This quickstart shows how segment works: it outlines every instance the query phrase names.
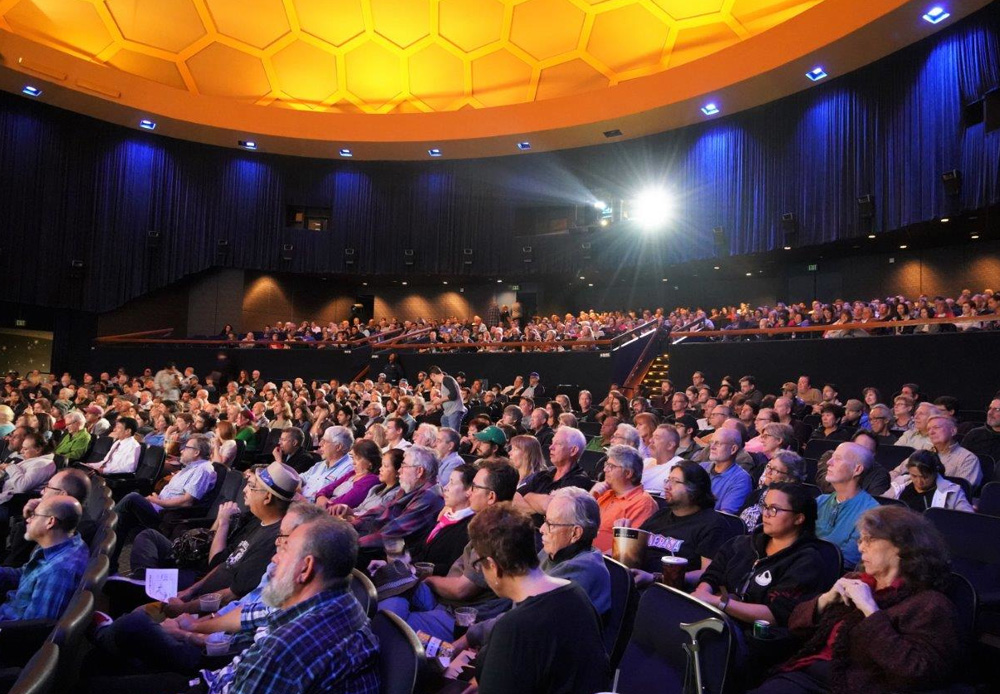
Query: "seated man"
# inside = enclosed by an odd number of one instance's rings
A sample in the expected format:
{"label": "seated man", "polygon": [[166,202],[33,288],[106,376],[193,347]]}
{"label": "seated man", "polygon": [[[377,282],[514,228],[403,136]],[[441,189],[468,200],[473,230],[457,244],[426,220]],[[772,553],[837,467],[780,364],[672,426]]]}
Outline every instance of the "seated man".
{"label": "seated man", "polygon": [[[957,443],[955,439],[957,428],[955,422],[951,417],[941,414],[932,414],[927,418],[926,426],[932,450],[936,452],[945,469],[944,476],[964,478],[972,487],[976,489],[982,480],[982,472],[979,460],[974,454]],[[894,482],[902,475],[906,474],[906,460],[889,473]]]}
{"label": "seated man", "polygon": [[[41,490],[41,498],[30,499],[23,508],[22,517],[12,522],[8,540],[9,551],[3,561],[3,566],[18,567],[26,563],[37,543],[26,538],[26,524],[44,498],[59,495],[67,495],[75,499],[83,506],[92,490],[89,476],[81,470],[73,469],[66,469],[56,473]],[[97,529],[97,524],[85,516],[78,525],[76,531],[83,539],[85,543],[89,543]]]}
{"label": "seated man", "polygon": [[339,479],[351,470],[353,465],[350,455],[350,451],[354,441],[354,436],[350,430],[342,426],[333,426],[326,428],[319,442],[319,448],[321,460],[313,464],[302,475],[301,495],[313,503],[319,491],[331,483]]}
{"label": "seated man", "polygon": [[278,443],[273,452],[274,460],[285,464],[292,468],[301,475],[314,465],[315,461],[311,455],[302,448],[305,438],[303,430],[297,427],[289,427],[282,430]]}
{"label": "seated man", "polygon": [[[451,567],[447,576],[432,576],[425,579],[406,597],[400,596],[386,598],[380,602],[380,607],[391,611],[403,618],[415,631],[419,630],[441,639],[450,641],[453,637],[454,611],[457,607],[470,606],[477,608],[477,621],[493,618],[510,608],[510,601],[496,596],[483,575],[478,556],[469,543]],[[473,480],[473,489],[469,499],[470,506],[476,514],[489,506],[514,498],[519,474],[511,465],[500,460],[485,460]]]}
{"label": "seated man", "polygon": [[[291,468],[279,463],[273,463],[266,468],[259,468],[244,488],[244,499],[249,512],[240,516],[238,506],[231,502],[220,505],[208,561],[208,574],[180,592],[164,606],[164,613],[168,616],[199,612],[199,595],[220,592],[222,605],[245,595],[257,586],[274,551],[274,543],[282,521],[300,484],[300,478]],[[157,531],[151,529],[141,532],[133,546],[131,561],[133,572],[150,567],[168,566],[172,543]],[[192,577],[181,571],[181,577],[189,584]]]}
{"label": "seated man", "polygon": [[0,590],[7,592],[0,607],[0,621],[32,619],[59,619],[78,586],[89,560],[89,549],[75,531],[83,514],[83,509],[77,500],[65,495],[55,495],[43,499],[33,511],[27,522],[26,538],[38,543],[27,563],[20,568],[0,567]]}
{"label": "seated man", "polygon": [[658,575],[662,570],[661,558],[669,554],[688,559],[687,584],[695,585],[719,548],[729,536],[721,516],[715,512],[715,499],[712,494],[710,476],[700,464],[684,461],[672,467],[662,491],[668,508],[658,510],[640,528],[650,533],[645,560],[641,570],[633,568],[632,573],[637,585],[642,588],[659,579]]}
{"label": "seated man", "polygon": [[55,454],[64,456],[69,462],[82,460],[88,449],[92,438],[85,428],[85,416],[80,412],[75,410],[69,412],[64,416],[65,434],[56,447]]}
{"label": "seated man", "polygon": [[742,438],[739,431],[724,426],[716,431],[709,446],[709,462],[703,464],[704,469],[710,473],[712,492],[716,499],[716,510],[731,513],[738,513],[746,496],[750,493],[753,485],[750,475],[736,462],[738,454],[742,451]]}
{"label": "seated man", "polygon": [[261,595],[265,602],[278,609],[268,620],[268,634],[258,639],[244,654],[236,666],[230,690],[233,694],[272,691],[303,692],[314,691],[379,692],[378,642],[371,631],[368,618],[349,588],[349,579],[358,554],[357,534],[347,523],[331,518],[325,518],[297,527],[287,539],[283,550],[275,554],[276,573]]}
{"label": "seated man", "polygon": [[913,418],[914,426],[910,429],[902,433],[894,445],[907,446],[919,450],[931,450],[933,446],[928,434],[928,423],[931,416],[938,415],[943,412],[930,402],[922,402],[917,407]]}
{"label": "seated man", "polygon": [[344,519],[351,520],[360,537],[358,542],[365,560],[381,554],[384,537],[404,538],[408,546],[422,540],[433,527],[444,505],[441,490],[436,478],[438,462],[433,450],[422,446],[411,446],[404,452],[404,461],[399,471],[399,483],[404,493],[388,505],[354,519],[348,514]]}
{"label": "seated man", "polygon": [[878,506],[878,502],[861,488],[861,479],[874,464],[874,455],[866,448],[858,443],[846,442],[838,446],[829,460],[826,479],[835,491],[820,496],[817,500],[818,514],[816,525],[816,536],[831,542],[839,547],[843,556],[845,570],[852,570],[860,559],[858,540],[857,520],[864,511]]}
{"label": "seated man", "polygon": [[618,417],[608,416],[602,420],[599,435],[590,440],[586,446],[586,450],[598,452],[602,452],[612,445],[611,439],[614,437],[617,428],[621,421]]}
{"label": "seated man", "polygon": [[0,465],[0,523],[5,525],[7,520],[20,510],[20,505],[15,509],[9,509],[9,503],[15,495],[38,492],[55,473],[56,469],[51,448],[44,438],[42,434],[32,432],[25,435],[21,445],[22,461]]}
{"label": "seated man", "polygon": [[181,448],[180,457],[181,471],[173,475],[161,491],[145,497],[136,492],[130,492],[114,506],[120,521],[115,531],[121,539],[111,557],[112,571],[117,571],[118,559],[124,546],[133,535],[146,528],[157,528],[160,524],[162,510],[192,507],[204,499],[215,486],[217,475],[210,460],[211,444],[208,438],[202,435],[193,435]]}
{"label": "seated man", "polygon": [[680,438],[675,424],[664,424],[657,427],[652,434],[650,445],[652,457],[645,459],[642,477],[642,487],[651,494],[661,494],[667,477],[670,471],[675,465],[684,459],[677,454]]}
{"label": "seated man", "polygon": [[101,474],[134,474],[138,466],[141,453],[141,444],[134,438],[138,425],[137,421],[129,416],[117,419],[110,437],[115,440],[106,456],[100,461],[93,463],[86,463],[86,465]]}
{"label": "seated man", "polygon": [[571,486],[579,487],[589,491],[594,483],[579,464],[579,460],[586,445],[586,438],[580,430],[562,425],[553,437],[549,448],[551,468],[540,471],[531,478],[514,497],[515,506],[532,514],[537,526],[540,526],[553,491],[560,488]]}
{"label": "seated man", "polygon": [[642,481],[643,461],[636,449],[622,445],[613,445],[608,452],[608,458],[605,464],[605,481],[595,484],[590,493],[597,499],[600,512],[600,527],[593,546],[605,553],[610,553],[612,546],[613,528],[618,520],[626,519],[631,527],[638,527],[650,517],[658,508],[652,497],[643,488]]}

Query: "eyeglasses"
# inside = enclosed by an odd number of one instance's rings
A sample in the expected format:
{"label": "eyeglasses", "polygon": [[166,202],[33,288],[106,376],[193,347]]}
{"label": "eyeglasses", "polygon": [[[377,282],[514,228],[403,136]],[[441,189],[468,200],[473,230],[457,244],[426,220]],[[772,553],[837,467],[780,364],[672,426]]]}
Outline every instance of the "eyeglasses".
{"label": "eyeglasses", "polygon": [[43,490],[49,490],[53,492],[65,494],[68,494],[65,490],[55,487],[48,485],[47,485],[43,487]]}
{"label": "eyeglasses", "polygon": [[794,512],[793,509],[783,508],[772,505],[759,504],[762,515],[769,517],[774,517],[780,512]]}
{"label": "eyeglasses", "polygon": [[547,526],[550,530],[554,528],[563,527],[573,527],[577,524],[571,523],[557,523],[551,522],[547,519],[545,519],[542,524],[542,528]]}
{"label": "eyeglasses", "polygon": [[420,465],[410,464],[402,464],[399,469],[410,468],[418,468],[422,467]]}
{"label": "eyeglasses", "polygon": [[788,470],[782,470],[771,465],[767,465],[764,470],[773,475],[788,475]]}
{"label": "eyeglasses", "polygon": [[617,469],[622,469],[625,467],[624,466],[616,464],[610,463],[605,463],[604,468],[606,470],[610,468]]}
{"label": "eyeglasses", "polygon": [[492,488],[485,486],[477,484],[473,482],[471,485],[473,489],[478,489],[482,490],[486,492],[495,492]]}
{"label": "eyeglasses", "polygon": [[52,518],[56,519],[58,522],[59,518],[57,516],[49,514],[43,514],[32,511],[29,514],[27,518],[29,519],[37,517],[41,517]]}

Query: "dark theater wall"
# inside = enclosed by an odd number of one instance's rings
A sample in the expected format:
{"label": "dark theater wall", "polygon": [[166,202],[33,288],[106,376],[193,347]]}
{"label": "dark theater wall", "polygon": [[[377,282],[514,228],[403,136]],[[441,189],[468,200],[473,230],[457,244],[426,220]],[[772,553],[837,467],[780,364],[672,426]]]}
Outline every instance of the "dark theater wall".
{"label": "dark theater wall", "polygon": [[[801,246],[865,236],[857,215],[856,196],[871,193],[876,201],[875,231],[887,231],[946,216],[955,208],[978,209],[1000,202],[1000,132],[964,120],[965,107],[1000,86],[1000,2],[880,61],[759,108],[654,136],[584,149],[479,160],[416,162],[351,162],[307,159],[208,147],[100,122],[6,93],[0,94],[0,200],[4,235],[0,266],[6,301],[104,312],[213,267],[320,275],[503,277],[516,272],[520,280],[575,272],[588,254],[606,275],[713,256],[713,226],[726,228],[729,254],[746,254],[778,249],[783,245],[780,219],[788,211],[797,215]],[[587,204],[604,192],[626,199],[655,180],[670,183],[676,199],[674,221],[666,232],[653,238],[619,228],[595,234],[586,254],[579,238],[562,234],[527,238],[518,236],[519,207],[542,204]],[[324,233],[284,229],[288,204],[330,208],[332,229]],[[958,201],[947,199],[939,175],[949,169],[961,170],[963,186]],[[522,248],[532,246],[533,263],[525,265]],[[473,251],[473,264],[465,265],[467,247]]]}

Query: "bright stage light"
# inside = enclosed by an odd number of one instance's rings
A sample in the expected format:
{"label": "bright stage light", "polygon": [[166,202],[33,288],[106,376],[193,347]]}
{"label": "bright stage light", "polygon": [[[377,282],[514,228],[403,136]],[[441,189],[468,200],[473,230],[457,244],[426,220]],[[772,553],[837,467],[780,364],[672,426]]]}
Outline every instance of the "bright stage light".
{"label": "bright stage light", "polygon": [[629,218],[644,228],[649,230],[661,227],[670,217],[672,210],[672,202],[668,194],[661,188],[647,188],[640,192],[632,202]]}

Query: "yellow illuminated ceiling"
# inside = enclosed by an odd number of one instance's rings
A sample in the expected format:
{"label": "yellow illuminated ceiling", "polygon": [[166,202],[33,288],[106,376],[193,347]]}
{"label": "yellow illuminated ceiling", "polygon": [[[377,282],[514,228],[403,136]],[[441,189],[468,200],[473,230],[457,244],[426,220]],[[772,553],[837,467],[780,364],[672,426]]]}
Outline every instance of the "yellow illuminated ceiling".
{"label": "yellow illuminated ceiling", "polygon": [[598,90],[690,63],[766,31],[820,4],[821,0],[0,0],[0,14],[5,30],[66,53],[179,90],[260,105],[327,112],[370,113],[442,112],[528,103]]}

